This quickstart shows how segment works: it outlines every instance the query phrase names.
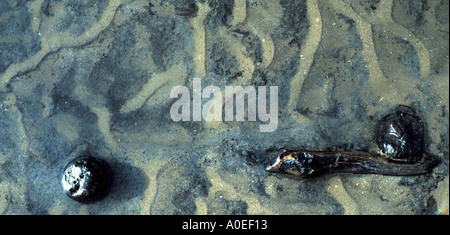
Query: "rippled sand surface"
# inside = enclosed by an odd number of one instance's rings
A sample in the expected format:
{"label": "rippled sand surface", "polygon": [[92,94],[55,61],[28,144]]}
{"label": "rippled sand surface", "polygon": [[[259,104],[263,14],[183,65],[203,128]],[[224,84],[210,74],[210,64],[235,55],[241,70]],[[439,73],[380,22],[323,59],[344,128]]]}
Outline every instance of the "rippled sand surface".
{"label": "rippled sand surface", "polygon": [[[27,1],[1,0],[0,5],[0,214],[423,214],[448,213],[449,171],[449,2],[444,0],[407,1],[403,0],[308,0],[304,1],[270,0],[199,1],[191,0],[170,1],[156,0],[41,0]],[[399,104],[412,106],[426,123],[426,150],[442,161],[430,174],[406,177],[374,175],[332,174],[305,180],[265,172],[264,164],[276,157],[269,149],[282,148],[313,150],[378,151],[375,136],[377,122]],[[202,86],[215,85],[224,91],[225,86],[278,86],[278,126],[275,132],[259,132],[260,121],[172,121],[169,110],[176,99],[170,98],[171,88],[184,85],[192,91],[194,78],[201,78]],[[86,153],[102,157],[111,164],[116,173],[110,194],[102,201],[86,205],[70,200],[62,191],[60,179],[64,166],[75,157]]]}

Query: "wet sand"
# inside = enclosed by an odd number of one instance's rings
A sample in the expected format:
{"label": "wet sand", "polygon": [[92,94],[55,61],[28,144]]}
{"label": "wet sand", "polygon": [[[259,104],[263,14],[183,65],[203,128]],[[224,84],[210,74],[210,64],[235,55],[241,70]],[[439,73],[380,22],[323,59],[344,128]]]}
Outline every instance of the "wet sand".
{"label": "wet sand", "polygon": [[[201,1],[123,0],[75,1],[36,0],[25,2],[8,0],[0,2],[0,141],[0,214],[440,214],[448,214],[449,106],[449,24],[448,1],[431,0],[425,1],[375,0],[371,1],[329,0],[286,1],[270,0]],[[426,124],[426,150],[442,161],[430,174],[406,177],[374,175],[333,174],[305,180],[265,172],[264,165],[276,156],[267,149],[278,148],[312,150],[379,151],[375,136],[377,122],[399,104],[412,106]],[[171,88],[184,85],[192,91],[192,80],[202,78],[202,88],[212,84],[224,90],[225,86],[278,86],[278,128],[273,132],[259,132],[260,121],[207,122],[203,121],[173,122],[170,116],[170,108],[176,99],[170,98]],[[84,153],[100,156],[110,163],[117,174],[110,193],[103,201],[87,205],[74,202],[64,194],[59,180],[64,167],[70,160]]]}

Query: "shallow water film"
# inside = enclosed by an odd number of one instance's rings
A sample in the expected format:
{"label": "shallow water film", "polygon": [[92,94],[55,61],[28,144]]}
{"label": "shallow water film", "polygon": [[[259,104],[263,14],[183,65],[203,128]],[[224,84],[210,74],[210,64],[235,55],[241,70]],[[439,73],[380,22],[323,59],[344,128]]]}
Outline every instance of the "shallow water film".
{"label": "shallow water film", "polygon": [[[0,5],[0,214],[214,214],[229,215],[252,214],[448,214],[449,172],[449,0],[310,0],[300,1],[278,0],[98,0],[31,0],[27,1],[1,0]],[[424,125],[424,151],[440,160],[428,174],[409,176],[393,176],[370,174],[332,173],[309,179],[303,179],[266,171],[266,166],[281,148],[308,151],[361,151],[376,154],[380,152],[376,135],[378,121],[396,109],[400,105],[412,107]],[[65,194],[61,183],[64,167],[75,158],[86,155],[98,157],[108,162],[114,174],[108,195],[101,200],[87,204],[73,200]]]}

